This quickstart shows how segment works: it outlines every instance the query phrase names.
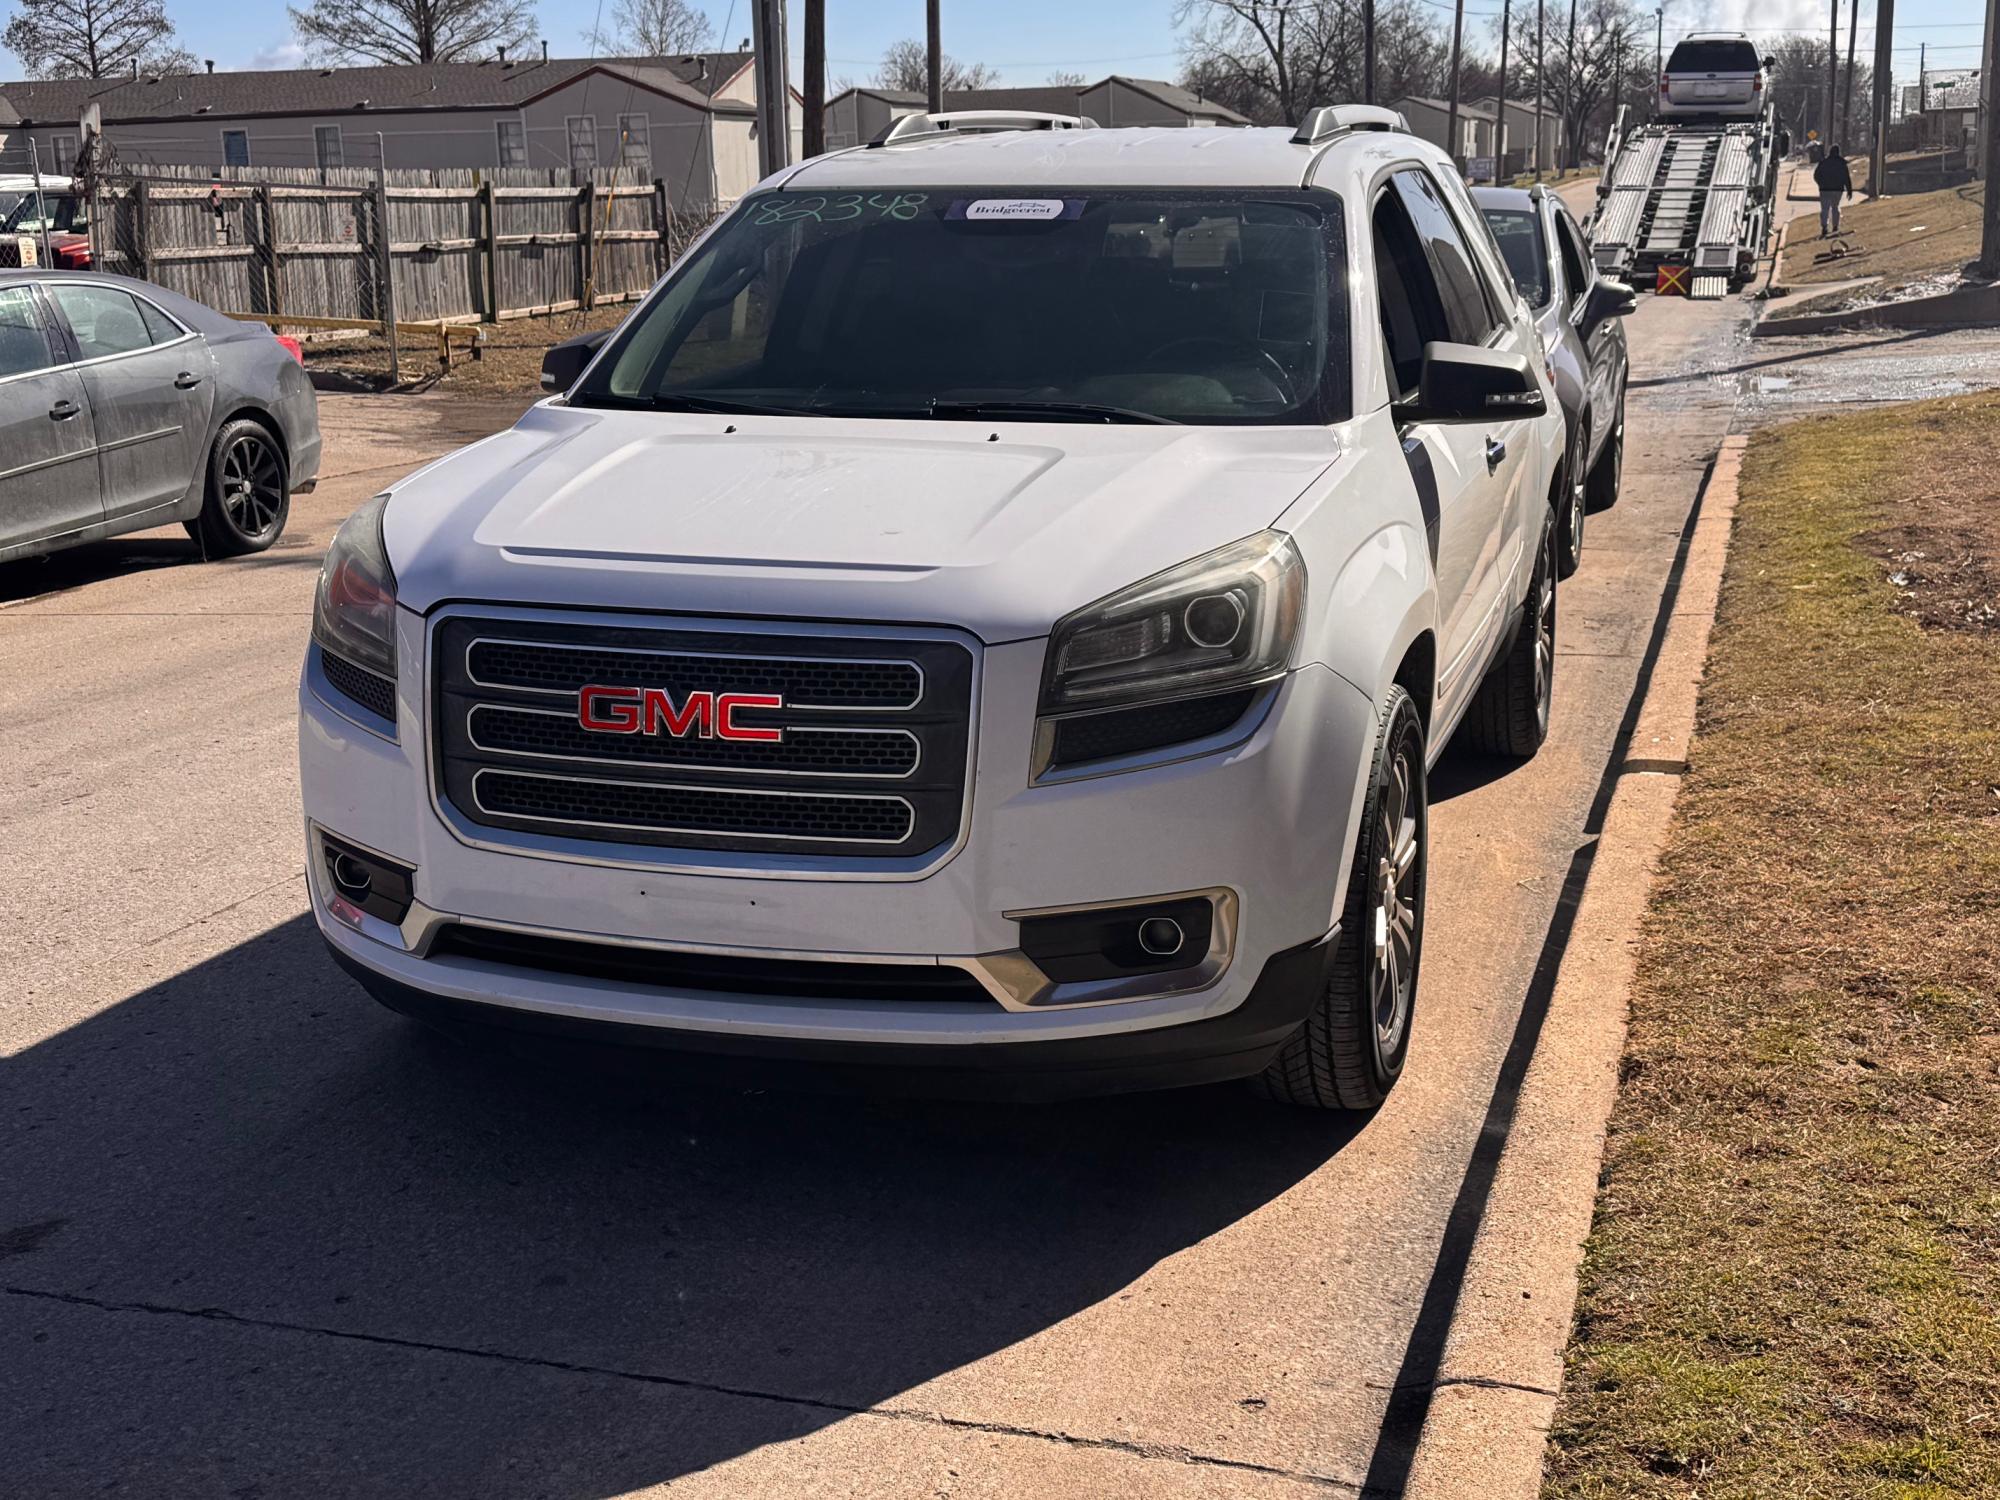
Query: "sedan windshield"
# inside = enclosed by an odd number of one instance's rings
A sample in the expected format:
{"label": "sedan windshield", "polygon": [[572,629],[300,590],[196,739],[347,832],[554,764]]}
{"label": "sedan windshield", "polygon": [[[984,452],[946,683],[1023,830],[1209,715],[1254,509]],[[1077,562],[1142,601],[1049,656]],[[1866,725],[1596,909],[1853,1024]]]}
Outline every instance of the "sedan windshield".
{"label": "sedan windshield", "polygon": [[1529,211],[1485,209],[1484,217],[1519,290],[1531,307],[1545,306],[1550,294],[1545,246],[1537,216]]}
{"label": "sedan windshield", "polygon": [[990,419],[1217,423],[1328,423],[1347,415],[1347,341],[1340,206],[1329,195],[1277,192],[1261,197],[1144,193],[1016,195],[949,189],[923,192],[773,193],[747,202],[676,270],[668,287],[631,321],[572,398],[575,404],[732,412]]}

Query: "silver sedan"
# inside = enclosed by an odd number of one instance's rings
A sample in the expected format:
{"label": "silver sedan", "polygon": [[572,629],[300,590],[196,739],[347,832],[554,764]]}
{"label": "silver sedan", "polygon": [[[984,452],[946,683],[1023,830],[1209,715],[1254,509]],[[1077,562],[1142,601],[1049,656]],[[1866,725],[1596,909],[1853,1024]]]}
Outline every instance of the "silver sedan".
{"label": "silver sedan", "polygon": [[304,371],[287,347],[260,324],[243,323],[152,284],[109,275],[59,271],[0,271],[0,561],[46,553],[81,542],[181,521],[209,558],[255,552],[270,546],[284,530],[290,495],[313,487],[322,449],[315,397]]}

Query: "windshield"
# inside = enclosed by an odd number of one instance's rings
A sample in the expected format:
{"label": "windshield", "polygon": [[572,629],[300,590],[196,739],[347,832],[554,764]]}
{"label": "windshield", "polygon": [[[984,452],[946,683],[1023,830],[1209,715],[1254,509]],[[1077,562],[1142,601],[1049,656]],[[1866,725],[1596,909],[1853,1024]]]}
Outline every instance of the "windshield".
{"label": "windshield", "polygon": [[1327,423],[1347,416],[1348,352],[1339,202],[1324,194],[1274,192],[1265,196],[1097,192],[1071,197],[940,189],[920,192],[773,193],[748,201],[675,272],[670,285],[632,320],[571,399],[581,405],[826,414],[1211,423]]}
{"label": "windshield", "polygon": [[1537,216],[1530,211],[1485,209],[1483,215],[1519,290],[1531,306],[1540,307],[1546,304],[1550,294],[1545,245]]}
{"label": "windshield", "polygon": [[38,233],[45,229],[53,233],[85,232],[85,216],[81,211],[80,201],[76,196],[45,192],[39,196],[31,190],[25,193],[0,195],[0,234]]}
{"label": "windshield", "polygon": [[1669,74],[1694,73],[1755,73],[1760,68],[1755,46],[1747,40],[1690,40],[1679,43],[1670,55],[1665,71]]}

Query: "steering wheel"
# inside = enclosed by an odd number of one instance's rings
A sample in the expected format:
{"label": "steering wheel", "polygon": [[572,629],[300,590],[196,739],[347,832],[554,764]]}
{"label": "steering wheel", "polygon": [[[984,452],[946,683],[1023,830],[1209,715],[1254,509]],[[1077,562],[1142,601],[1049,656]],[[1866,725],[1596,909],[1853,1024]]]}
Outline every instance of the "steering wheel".
{"label": "steering wheel", "polygon": [[1291,373],[1270,351],[1261,345],[1245,340],[1236,340],[1215,336],[1191,336],[1170,341],[1151,350],[1143,358],[1149,363],[1163,359],[1177,351],[1200,349],[1215,349],[1227,355],[1248,353],[1263,369],[1288,407],[1298,403]]}

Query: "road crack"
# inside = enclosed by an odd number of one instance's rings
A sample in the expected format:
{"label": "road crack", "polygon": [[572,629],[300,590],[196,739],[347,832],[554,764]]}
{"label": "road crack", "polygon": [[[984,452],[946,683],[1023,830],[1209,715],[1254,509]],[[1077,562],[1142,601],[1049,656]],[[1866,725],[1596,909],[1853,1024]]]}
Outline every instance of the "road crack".
{"label": "road crack", "polygon": [[1293,1480],[1354,1496],[1363,1493],[1360,1484],[1326,1475],[1205,1453],[1178,1446],[1115,1438],[1086,1436],[1007,1423],[983,1421],[908,1408],[857,1405],[722,1383],[471,1346],[457,1345],[244,1315],[220,1308],[193,1308],[141,1301],[117,1301],[31,1287],[0,1286],[0,1295],[89,1309],[110,1314],[139,1315],[217,1323],[265,1331],[329,1338],[409,1351],[465,1358],[525,1368],[612,1379],[712,1395],[768,1402],[836,1414],[936,1426],[956,1431],[1017,1438],[1140,1458]]}

